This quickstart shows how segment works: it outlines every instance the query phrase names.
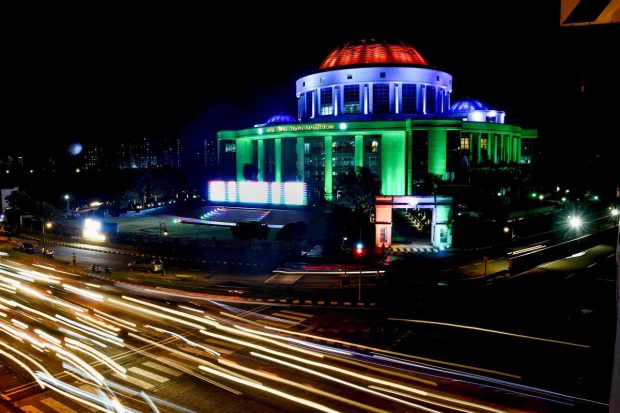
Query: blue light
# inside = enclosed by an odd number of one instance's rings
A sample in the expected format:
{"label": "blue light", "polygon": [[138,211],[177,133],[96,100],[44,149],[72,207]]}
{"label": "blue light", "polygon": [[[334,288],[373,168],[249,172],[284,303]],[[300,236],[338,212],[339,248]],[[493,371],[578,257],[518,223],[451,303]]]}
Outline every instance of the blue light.
{"label": "blue light", "polygon": [[363,244],[361,243],[357,243],[356,248],[360,249],[363,248]]}

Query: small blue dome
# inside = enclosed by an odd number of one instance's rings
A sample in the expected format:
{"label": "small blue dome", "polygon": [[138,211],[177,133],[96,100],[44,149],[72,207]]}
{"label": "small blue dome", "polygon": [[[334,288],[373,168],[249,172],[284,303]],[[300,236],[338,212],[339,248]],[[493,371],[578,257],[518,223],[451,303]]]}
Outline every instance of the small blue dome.
{"label": "small blue dome", "polygon": [[483,111],[489,110],[487,106],[478,100],[472,99],[464,99],[456,102],[450,107],[449,112],[467,112],[477,110],[485,110]]}
{"label": "small blue dome", "polygon": [[291,123],[296,123],[297,121],[296,119],[291,116],[287,114],[284,114],[280,113],[282,114],[277,114],[272,116],[267,120],[266,125],[278,124]]}

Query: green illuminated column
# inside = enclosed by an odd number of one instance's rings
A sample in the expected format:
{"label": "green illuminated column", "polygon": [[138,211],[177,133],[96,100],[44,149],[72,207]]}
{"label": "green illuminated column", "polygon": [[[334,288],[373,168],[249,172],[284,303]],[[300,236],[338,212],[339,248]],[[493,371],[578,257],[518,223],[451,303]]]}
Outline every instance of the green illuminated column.
{"label": "green illuminated column", "polygon": [[521,163],[521,153],[522,143],[522,139],[523,138],[519,137],[516,139],[515,152],[515,162],[517,163]]}
{"label": "green illuminated column", "polygon": [[259,139],[257,145],[258,155],[257,153],[258,164],[257,166],[259,170],[258,179],[260,181],[264,181],[265,176],[264,175],[264,141],[263,139]]}
{"label": "green illuminated column", "polygon": [[490,159],[491,158],[494,164],[497,164],[498,161],[497,156],[498,141],[498,137],[495,133],[490,133],[489,136],[489,142],[493,142],[493,147]]}
{"label": "green illuminated column", "polygon": [[428,135],[428,172],[434,174],[440,175],[442,179],[446,178],[447,137],[446,128],[430,128]]}
{"label": "green illuminated column", "polygon": [[407,157],[406,161],[407,169],[407,191],[406,195],[412,195],[413,191],[412,185],[413,179],[413,131],[407,131],[407,140],[406,151]]}
{"label": "green illuminated column", "polygon": [[252,141],[248,139],[238,139],[236,142],[236,161],[237,181],[244,181],[245,179],[243,175],[243,168],[245,164],[252,163],[253,159],[252,146]]}
{"label": "green illuminated column", "polygon": [[275,141],[275,181],[277,182],[281,182],[282,180],[282,139],[280,138],[276,138]]}
{"label": "green illuminated column", "polygon": [[363,135],[356,135],[355,138],[355,164],[356,168],[359,167],[363,167],[364,151],[364,139]]}
{"label": "green illuminated column", "polygon": [[325,170],[324,177],[324,185],[325,199],[330,200],[332,199],[332,182],[333,178],[332,173],[332,136],[324,136],[324,151],[325,155],[324,166]]}
{"label": "green illuminated column", "polygon": [[297,173],[297,180],[302,182],[305,180],[304,167],[304,137],[299,137],[301,138],[297,138],[296,145],[296,153],[297,161],[296,159]]}
{"label": "green illuminated column", "polygon": [[475,142],[476,148],[475,148],[477,155],[476,160],[477,158],[477,164],[480,164],[481,162],[481,133],[479,132],[477,133],[475,133],[473,138]]}
{"label": "green illuminated column", "polygon": [[393,132],[383,132],[381,139],[381,193],[384,195],[406,195],[406,135],[405,131],[395,131]]}

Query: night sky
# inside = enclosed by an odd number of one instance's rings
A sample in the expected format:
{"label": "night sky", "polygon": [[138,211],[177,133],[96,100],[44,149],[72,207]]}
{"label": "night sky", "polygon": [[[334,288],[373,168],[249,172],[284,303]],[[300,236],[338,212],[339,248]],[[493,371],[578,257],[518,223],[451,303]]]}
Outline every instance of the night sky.
{"label": "night sky", "polygon": [[295,117],[294,79],[316,69],[331,49],[348,40],[373,37],[401,40],[415,46],[431,65],[453,74],[453,100],[467,96],[484,101],[489,107],[507,111],[507,122],[539,129],[544,149],[557,145],[556,158],[586,153],[573,144],[590,140],[589,133],[609,142],[607,147],[594,146],[595,151],[617,150],[620,137],[614,121],[618,114],[618,63],[613,63],[620,34],[617,24],[587,28],[559,28],[559,5],[527,7],[526,2],[433,2],[433,6],[409,2],[405,6],[381,2],[369,10],[347,2],[348,7],[335,8],[323,2],[296,3],[296,12],[280,9],[277,16],[268,2],[244,11],[240,17],[240,4],[218,5],[218,11],[201,8],[79,9],[22,10],[6,16],[13,28],[5,38],[3,88],[5,115],[1,125],[3,148],[31,150],[35,142],[40,151],[64,151],[68,142],[121,142],[127,138],[145,136],[186,136],[188,140],[214,136],[218,129],[247,127],[265,121],[272,113],[287,112]]}

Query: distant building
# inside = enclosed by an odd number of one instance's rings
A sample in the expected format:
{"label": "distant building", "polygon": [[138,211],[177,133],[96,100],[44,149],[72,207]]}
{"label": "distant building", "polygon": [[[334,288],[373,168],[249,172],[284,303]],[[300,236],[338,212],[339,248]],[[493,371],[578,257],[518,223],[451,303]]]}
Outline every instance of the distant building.
{"label": "distant building", "polygon": [[204,167],[210,170],[217,168],[217,141],[214,139],[205,138],[204,141]]}
{"label": "distant building", "polygon": [[132,168],[133,169],[146,169],[170,167],[173,168],[179,164],[179,145],[178,140],[171,140],[167,138],[160,138],[144,137],[142,138],[128,141],[121,144],[118,153],[118,166],[122,169]]}

